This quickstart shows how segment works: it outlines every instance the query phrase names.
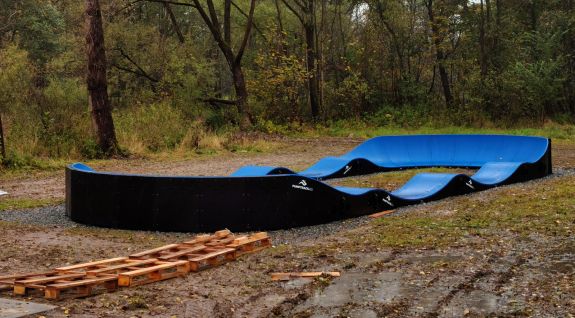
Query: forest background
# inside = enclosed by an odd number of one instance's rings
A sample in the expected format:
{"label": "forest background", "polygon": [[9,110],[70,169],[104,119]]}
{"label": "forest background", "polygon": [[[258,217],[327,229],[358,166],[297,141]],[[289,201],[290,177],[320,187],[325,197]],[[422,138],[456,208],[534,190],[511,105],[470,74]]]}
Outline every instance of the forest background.
{"label": "forest background", "polygon": [[[173,0],[100,0],[107,59],[108,90],[118,143],[124,154],[142,156],[164,153],[265,150],[261,135],[316,135],[321,134],[367,136],[376,134],[437,131],[460,132],[478,131],[533,132],[559,138],[571,138],[575,133],[575,0],[324,0]],[[0,0],[0,112],[5,150],[0,156],[3,168],[43,165],[46,158],[66,160],[103,157],[92,127],[86,82],[86,9],[84,1],[52,0]]]}

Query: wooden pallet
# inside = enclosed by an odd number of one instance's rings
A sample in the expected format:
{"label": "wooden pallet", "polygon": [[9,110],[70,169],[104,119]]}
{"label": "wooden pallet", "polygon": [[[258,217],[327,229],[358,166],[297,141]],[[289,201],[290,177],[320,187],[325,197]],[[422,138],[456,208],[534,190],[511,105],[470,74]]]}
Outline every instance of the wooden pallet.
{"label": "wooden pallet", "polygon": [[93,262],[58,268],[55,270],[65,273],[82,273],[88,278],[97,278],[102,276],[113,277],[117,280],[119,286],[133,286],[145,284],[187,274],[190,270],[190,266],[188,261],[162,261],[154,258],[138,259],[131,259],[124,257]]}
{"label": "wooden pallet", "polygon": [[134,259],[146,259],[155,258],[165,260],[173,259],[180,256],[194,252],[192,249],[200,246],[209,246],[213,247],[218,246],[222,246],[231,242],[232,242],[235,237],[228,229],[215,232],[213,235],[198,235],[192,239],[179,244],[170,244],[130,255],[129,258]]}
{"label": "wooden pallet", "polygon": [[226,229],[224,230],[217,231],[212,235],[199,235],[192,239],[187,241],[183,242],[183,244],[188,245],[192,245],[202,244],[206,245],[210,244],[212,245],[216,245],[221,242],[228,240],[233,241],[234,235],[232,232]]}
{"label": "wooden pallet", "polygon": [[182,249],[186,249],[190,247],[189,245],[179,244],[169,244],[160,247],[148,250],[133,254],[128,257],[131,259],[157,259],[163,255],[178,252],[182,250]]}
{"label": "wooden pallet", "polygon": [[62,299],[62,294],[67,291],[66,298],[75,298],[91,296],[95,294],[101,290],[107,292],[114,292],[118,287],[118,280],[116,276],[110,274],[110,276],[86,278],[72,281],[62,281],[55,284],[47,285],[44,290],[45,299],[57,300]]}
{"label": "wooden pallet", "polygon": [[177,244],[171,244],[123,257],[100,260],[56,268],[51,271],[0,276],[0,289],[13,289],[14,295],[25,295],[34,290],[43,291],[46,299],[60,299],[64,297],[85,297],[101,291],[114,291],[120,286],[136,286],[185,275],[191,271],[197,271],[220,265],[248,253],[252,253],[271,246],[271,240],[265,231],[248,236],[236,236],[226,229],[210,235],[199,235],[190,240]]}
{"label": "wooden pallet", "polygon": [[262,250],[271,246],[271,239],[266,232],[259,232],[249,236],[245,236],[237,238],[225,247],[236,249],[236,257],[249,253],[253,253]]}
{"label": "wooden pallet", "polygon": [[217,266],[236,259],[236,250],[233,248],[214,248],[207,247],[195,253],[187,255],[190,266],[191,271],[197,272],[198,271]]}
{"label": "wooden pallet", "polygon": [[71,272],[86,272],[92,270],[96,270],[101,268],[105,268],[113,265],[118,264],[125,262],[129,258],[125,257],[116,257],[118,258],[113,258],[84,263],[69,266],[61,267],[54,269],[58,272],[64,273]]}
{"label": "wooden pallet", "polygon": [[122,272],[118,274],[118,285],[126,287],[141,285],[185,275],[190,272],[190,262],[183,260],[182,261],[168,262],[157,261],[151,264],[147,264],[138,269]]}
{"label": "wooden pallet", "polygon": [[20,280],[28,278],[39,277],[43,277],[57,274],[57,272],[53,271],[43,271],[45,272],[40,272],[20,274],[14,274],[2,276],[0,276],[0,291],[3,290],[12,290],[14,286],[14,284],[16,280]]}
{"label": "wooden pallet", "polygon": [[72,280],[84,278],[86,274],[80,273],[62,273],[57,272],[44,275],[27,277],[23,279],[19,279],[14,281],[13,291],[15,295],[26,295],[32,290],[39,290],[44,291],[47,285],[53,283],[64,282],[68,282]]}
{"label": "wooden pallet", "polygon": [[93,295],[101,289],[108,292],[113,291],[117,288],[117,277],[110,275],[99,277],[87,277],[85,273],[63,273],[56,271],[41,275],[22,277],[15,280],[13,284],[13,289],[14,295],[26,296],[32,290],[44,291],[44,296],[48,299],[56,300],[61,299],[62,292],[66,291],[65,298],[75,298]]}
{"label": "wooden pallet", "polygon": [[[201,270],[220,265],[226,262],[236,260],[236,249],[223,246],[223,245],[218,242],[218,244],[209,244],[212,246],[207,246],[202,244],[188,245],[184,248],[178,249],[175,251],[170,251],[164,250],[155,255],[159,255],[157,260],[162,261],[170,262],[179,261],[185,261],[189,262],[190,270],[195,272]],[[149,256],[145,255],[144,258]]]}

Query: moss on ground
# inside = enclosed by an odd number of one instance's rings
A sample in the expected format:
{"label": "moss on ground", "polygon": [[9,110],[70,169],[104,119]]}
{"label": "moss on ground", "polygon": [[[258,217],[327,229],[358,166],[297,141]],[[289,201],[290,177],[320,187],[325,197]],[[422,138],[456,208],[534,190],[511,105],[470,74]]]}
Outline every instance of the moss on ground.
{"label": "moss on ground", "polygon": [[499,134],[520,135],[543,136],[564,142],[571,143],[575,143],[575,125],[563,125],[555,123],[551,123],[539,128],[513,128],[509,129],[493,128],[476,128],[470,127],[448,126],[435,127],[431,126],[423,126],[418,128],[412,129],[390,126],[371,125],[364,122],[351,121],[350,120],[334,123],[328,127],[320,126],[313,127],[313,129],[301,129],[301,131],[296,130],[291,133],[295,135],[319,137],[324,136],[354,137],[367,138],[384,135],[402,135],[425,134]]}
{"label": "moss on ground", "polygon": [[456,243],[464,238],[474,237],[487,239],[496,238],[501,231],[509,231],[524,237],[534,234],[553,236],[571,236],[575,231],[575,176],[568,176],[491,190],[477,195],[452,198],[418,211],[396,216],[384,217],[373,222],[373,227],[364,239],[378,246],[395,247],[440,247]]}
{"label": "moss on ground", "polygon": [[445,173],[464,174],[471,175],[475,173],[475,170],[465,169],[435,168],[427,168],[423,169],[412,169],[408,170],[387,172],[365,176],[355,177],[343,179],[338,179],[326,182],[335,186],[360,187],[377,188],[389,190],[394,190],[400,187],[417,174],[426,172],[437,173]]}
{"label": "moss on ground", "polygon": [[34,208],[46,206],[55,205],[63,203],[63,199],[59,198],[36,199],[20,198],[4,198],[0,200],[0,211],[14,210]]}

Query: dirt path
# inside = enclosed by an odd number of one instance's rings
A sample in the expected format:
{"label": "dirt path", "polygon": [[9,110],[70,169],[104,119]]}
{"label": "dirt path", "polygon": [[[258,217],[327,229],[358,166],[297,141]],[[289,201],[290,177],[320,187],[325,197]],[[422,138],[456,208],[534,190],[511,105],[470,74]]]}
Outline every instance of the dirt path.
{"label": "dirt path", "polygon": [[[119,171],[129,173],[178,175],[198,175],[202,176],[219,175],[227,175],[245,165],[258,165],[281,166],[300,170],[329,155],[340,155],[350,150],[362,141],[361,139],[345,138],[325,138],[295,139],[280,139],[272,141],[278,144],[277,150],[272,153],[226,153],[222,155],[208,155],[196,157],[192,159],[173,161],[152,161],[143,159],[121,160],[115,160],[97,164],[97,169],[112,171]],[[0,188],[10,193],[4,198],[15,198],[44,199],[53,198],[64,199],[64,171],[57,171],[49,174],[44,173],[39,175],[25,176],[9,180],[2,180],[0,175]]]}

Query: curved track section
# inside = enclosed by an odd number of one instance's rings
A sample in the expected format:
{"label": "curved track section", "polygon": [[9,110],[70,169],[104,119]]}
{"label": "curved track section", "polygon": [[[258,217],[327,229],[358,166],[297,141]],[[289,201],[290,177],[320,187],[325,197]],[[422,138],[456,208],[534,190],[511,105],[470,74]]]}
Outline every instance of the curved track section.
{"label": "curved track section", "polygon": [[[203,232],[226,228],[236,231],[271,230],[324,223],[432,200],[479,191],[500,185],[543,177],[551,173],[551,152],[550,139],[537,137],[476,135],[428,135],[424,136],[390,136],[370,139],[343,156],[325,158],[300,173],[279,167],[244,167],[227,177],[186,177],[139,175],[98,172],[81,163],[72,164],[66,168],[66,212],[76,222],[96,226],[143,230]],[[322,183],[320,179],[358,175],[384,171],[437,166],[481,168],[472,176],[442,173],[422,173],[415,176],[399,189],[390,192],[382,189],[335,187]]]}

